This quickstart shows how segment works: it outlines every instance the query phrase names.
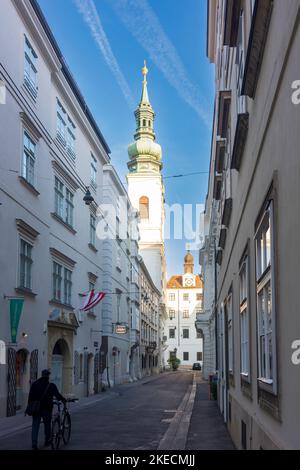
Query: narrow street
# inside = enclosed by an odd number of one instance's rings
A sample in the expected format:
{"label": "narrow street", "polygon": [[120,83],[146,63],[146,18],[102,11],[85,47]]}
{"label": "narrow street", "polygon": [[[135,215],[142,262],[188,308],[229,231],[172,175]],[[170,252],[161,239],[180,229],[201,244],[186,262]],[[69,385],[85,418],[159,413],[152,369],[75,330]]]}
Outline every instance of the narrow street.
{"label": "narrow street", "polygon": [[[234,449],[233,445],[219,414],[216,403],[208,400],[208,385],[201,381],[201,377],[198,372],[182,371],[173,373],[167,373],[155,378],[151,377],[140,382],[121,386],[98,397],[91,397],[71,406],[72,420],[72,437],[68,446],[61,446],[61,449],[76,450],[154,450],[158,449],[195,450],[206,448],[211,449]],[[31,449],[30,428],[28,428],[13,433],[7,427],[7,435],[0,434],[0,450]],[[43,442],[43,429],[41,425],[40,436],[40,443],[41,449]]]}

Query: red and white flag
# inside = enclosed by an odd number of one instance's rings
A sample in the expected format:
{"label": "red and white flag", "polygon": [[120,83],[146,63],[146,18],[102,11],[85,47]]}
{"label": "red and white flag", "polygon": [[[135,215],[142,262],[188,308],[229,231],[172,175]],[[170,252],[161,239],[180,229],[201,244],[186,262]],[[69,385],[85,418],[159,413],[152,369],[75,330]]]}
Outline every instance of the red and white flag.
{"label": "red and white flag", "polygon": [[92,289],[85,297],[84,302],[82,308],[80,308],[80,310],[85,312],[90,310],[94,307],[105,297],[106,293],[102,292],[97,293]]}

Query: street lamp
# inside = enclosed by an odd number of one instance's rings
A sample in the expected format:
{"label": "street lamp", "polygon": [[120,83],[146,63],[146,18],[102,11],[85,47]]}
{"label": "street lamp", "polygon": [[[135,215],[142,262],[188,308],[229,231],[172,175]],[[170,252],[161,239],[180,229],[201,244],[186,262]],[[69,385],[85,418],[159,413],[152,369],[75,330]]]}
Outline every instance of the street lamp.
{"label": "street lamp", "polygon": [[90,192],[89,187],[86,187],[86,192],[84,197],[83,198],[83,202],[84,200],[85,204],[89,206],[93,201],[94,203],[94,198],[92,196]]}

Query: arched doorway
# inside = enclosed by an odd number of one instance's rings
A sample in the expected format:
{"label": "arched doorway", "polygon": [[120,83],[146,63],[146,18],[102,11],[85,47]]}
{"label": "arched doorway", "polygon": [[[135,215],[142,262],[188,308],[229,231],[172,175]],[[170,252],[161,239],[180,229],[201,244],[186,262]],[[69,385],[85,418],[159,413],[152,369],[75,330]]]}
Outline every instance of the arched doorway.
{"label": "arched doorway", "polygon": [[58,389],[61,393],[65,393],[68,391],[67,382],[68,380],[66,372],[70,362],[70,355],[68,346],[65,340],[59,339],[55,344],[52,352],[51,363],[51,382],[55,383]]}
{"label": "arched doorway", "polygon": [[20,349],[16,354],[16,410],[23,409],[27,400],[28,395],[29,391],[30,373],[29,362],[29,352],[25,349]]}

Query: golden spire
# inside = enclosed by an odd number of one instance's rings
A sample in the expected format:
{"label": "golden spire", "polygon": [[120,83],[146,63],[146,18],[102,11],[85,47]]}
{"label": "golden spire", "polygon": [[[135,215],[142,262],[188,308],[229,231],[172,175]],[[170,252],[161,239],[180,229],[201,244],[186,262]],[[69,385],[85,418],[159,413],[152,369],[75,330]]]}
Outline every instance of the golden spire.
{"label": "golden spire", "polygon": [[144,77],[144,81],[146,81],[146,77],[148,73],[148,70],[146,64],[146,60],[144,60],[144,67],[142,69],[142,73]]}
{"label": "golden spire", "polygon": [[144,67],[142,68],[143,82],[143,87],[142,92],[141,103],[148,104],[150,104],[149,101],[148,93],[147,88],[147,78],[148,70],[146,64],[146,60],[144,60]]}

